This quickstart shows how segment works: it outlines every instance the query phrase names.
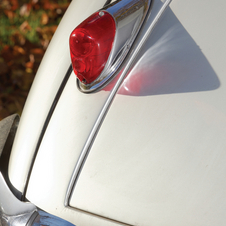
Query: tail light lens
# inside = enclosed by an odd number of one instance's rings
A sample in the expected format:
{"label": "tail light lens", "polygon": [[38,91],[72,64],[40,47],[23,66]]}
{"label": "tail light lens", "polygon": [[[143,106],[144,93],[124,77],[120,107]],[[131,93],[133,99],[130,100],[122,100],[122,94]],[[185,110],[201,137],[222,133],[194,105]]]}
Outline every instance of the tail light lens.
{"label": "tail light lens", "polygon": [[105,11],[96,12],[84,21],[71,33],[70,38],[70,51],[73,69],[78,78],[82,83],[89,84],[93,82],[101,73],[104,68],[110,54],[113,45],[116,29],[115,21],[113,17],[109,13]]}

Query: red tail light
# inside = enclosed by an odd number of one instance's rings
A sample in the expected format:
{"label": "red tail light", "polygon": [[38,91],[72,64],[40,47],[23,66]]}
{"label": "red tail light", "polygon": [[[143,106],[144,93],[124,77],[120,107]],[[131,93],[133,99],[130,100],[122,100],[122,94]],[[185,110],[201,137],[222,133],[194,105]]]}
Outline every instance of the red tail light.
{"label": "red tail light", "polygon": [[108,12],[102,11],[101,12],[97,12],[92,15],[84,21],[71,33],[70,40],[70,50],[73,69],[75,73],[80,81],[86,84],[92,83],[101,73],[104,68],[110,54],[112,47],[115,35],[116,29],[115,20]]}

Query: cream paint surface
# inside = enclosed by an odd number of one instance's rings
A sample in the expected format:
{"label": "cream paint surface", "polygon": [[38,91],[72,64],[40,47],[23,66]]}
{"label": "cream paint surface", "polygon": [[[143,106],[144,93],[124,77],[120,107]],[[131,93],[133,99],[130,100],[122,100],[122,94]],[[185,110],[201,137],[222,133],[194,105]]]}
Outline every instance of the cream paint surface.
{"label": "cream paint surface", "polygon": [[10,179],[15,188],[22,192],[24,188],[26,179],[35,149],[46,118],[61,83],[70,65],[69,40],[69,36],[73,29],[86,18],[95,11],[103,7],[105,1],[103,0],[90,1],[86,0],[74,0],[70,5],[59,26],[50,44],[37,73],[23,111],[18,130],[13,147],[12,153],[10,158],[9,171]]}
{"label": "cream paint surface", "polygon": [[225,214],[226,206],[226,184],[225,180],[226,168],[225,164],[226,156],[225,148],[226,144],[226,109],[224,96],[226,95],[225,84],[225,66],[224,62],[226,50],[225,42],[226,34],[224,27],[225,16],[224,12],[225,1],[218,3],[210,1],[178,1],[174,0],[170,8],[157,26],[141,55],[139,62],[128,76],[118,93],[98,134],[75,188],[71,202],[73,206],[95,214],[99,214],[108,217],[133,225],[206,225],[223,225],[226,220]]}
{"label": "cream paint surface", "polygon": [[[173,0],[170,7],[158,24],[140,55],[139,60],[121,87],[98,134],[75,188],[70,204],[82,210],[65,208],[63,204],[68,184],[79,155],[95,120],[109,93],[108,91],[102,91],[93,95],[80,94],[76,87],[75,77],[71,76],[51,120],[40,148],[31,177],[27,197],[36,205],[77,225],[119,225],[121,224],[96,216],[97,215],[134,225],[173,225],[177,226],[196,225],[224,225],[226,202],[225,196],[226,184],[224,178],[226,171],[225,160],[226,110],[224,98],[225,92],[225,69],[224,62],[226,50],[224,42],[226,37],[224,28],[225,15],[223,11],[226,2],[217,3],[212,1],[185,1]],[[28,163],[24,156],[30,157],[47,111],[43,110],[31,117],[36,111],[35,106],[48,105],[53,100],[46,97],[48,90],[45,88],[38,99],[40,84],[44,83],[45,69],[34,86],[34,90],[28,102],[32,106],[26,108],[24,115],[29,116],[29,120],[22,119],[22,125],[14,149],[10,170],[12,180],[18,189],[22,189]],[[70,9],[65,21],[70,26],[83,17],[82,9],[87,9],[88,4],[84,5],[84,1],[72,1],[77,13]],[[49,73],[50,84],[60,80],[55,80],[56,73]],[[100,7],[89,2],[89,10]],[[51,69],[57,67],[56,62],[51,62]],[[22,166],[14,164],[18,158]],[[99,0],[97,4],[104,4]],[[154,3],[161,4],[160,0]]]}

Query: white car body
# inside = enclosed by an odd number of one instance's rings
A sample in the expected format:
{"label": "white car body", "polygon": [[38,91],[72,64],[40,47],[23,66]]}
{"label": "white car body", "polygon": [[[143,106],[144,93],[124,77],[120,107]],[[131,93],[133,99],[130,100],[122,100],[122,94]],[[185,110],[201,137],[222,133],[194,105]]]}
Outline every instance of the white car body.
{"label": "white car body", "polygon": [[[226,17],[226,2],[222,0],[215,1],[207,0],[173,0],[144,45],[134,65],[115,96],[114,100],[99,130],[71,195],[68,206],[64,205],[68,187],[81,152],[101,111],[113,86],[109,86],[98,92],[90,94],[81,93],[76,86],[76,76],[72,72],[52,115],[38,150],[31,173],[25,197],[39,208],[69,221],[78,226],[122,225],[159,226],[224,225],[226,221],[226,163],[226,89],[225,85],[226,33],[225,25]],[[74,0],[68,9],[50,44],[35,79],[24,109],[11,154],[9,166],[9,175],[11,182],[16,189],[23,193],[37,144],[49,111],[70,63],[69,44],[69,35],[75,27],[91,14],[103,7],[105,0]],[[148,28],[164,3],[160,0],[154,0],[151,15],[145,27]]]}

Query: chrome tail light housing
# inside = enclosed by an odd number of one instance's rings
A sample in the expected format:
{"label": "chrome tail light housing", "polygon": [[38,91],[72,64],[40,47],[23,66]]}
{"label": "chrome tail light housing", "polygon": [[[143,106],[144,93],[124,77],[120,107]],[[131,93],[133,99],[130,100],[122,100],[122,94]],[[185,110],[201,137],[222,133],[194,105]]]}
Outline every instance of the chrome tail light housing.
{"label": "chrome tail light housing", "polygon": [[108,5],[92,15],[75,28],[70,37],[70,50],[73,69],[78,79],[77,82],[79,90],[86,93],[97,91],[105,86],[117,75],[137,36],[146,18],[150,8],[152,0],[119,0]]}

